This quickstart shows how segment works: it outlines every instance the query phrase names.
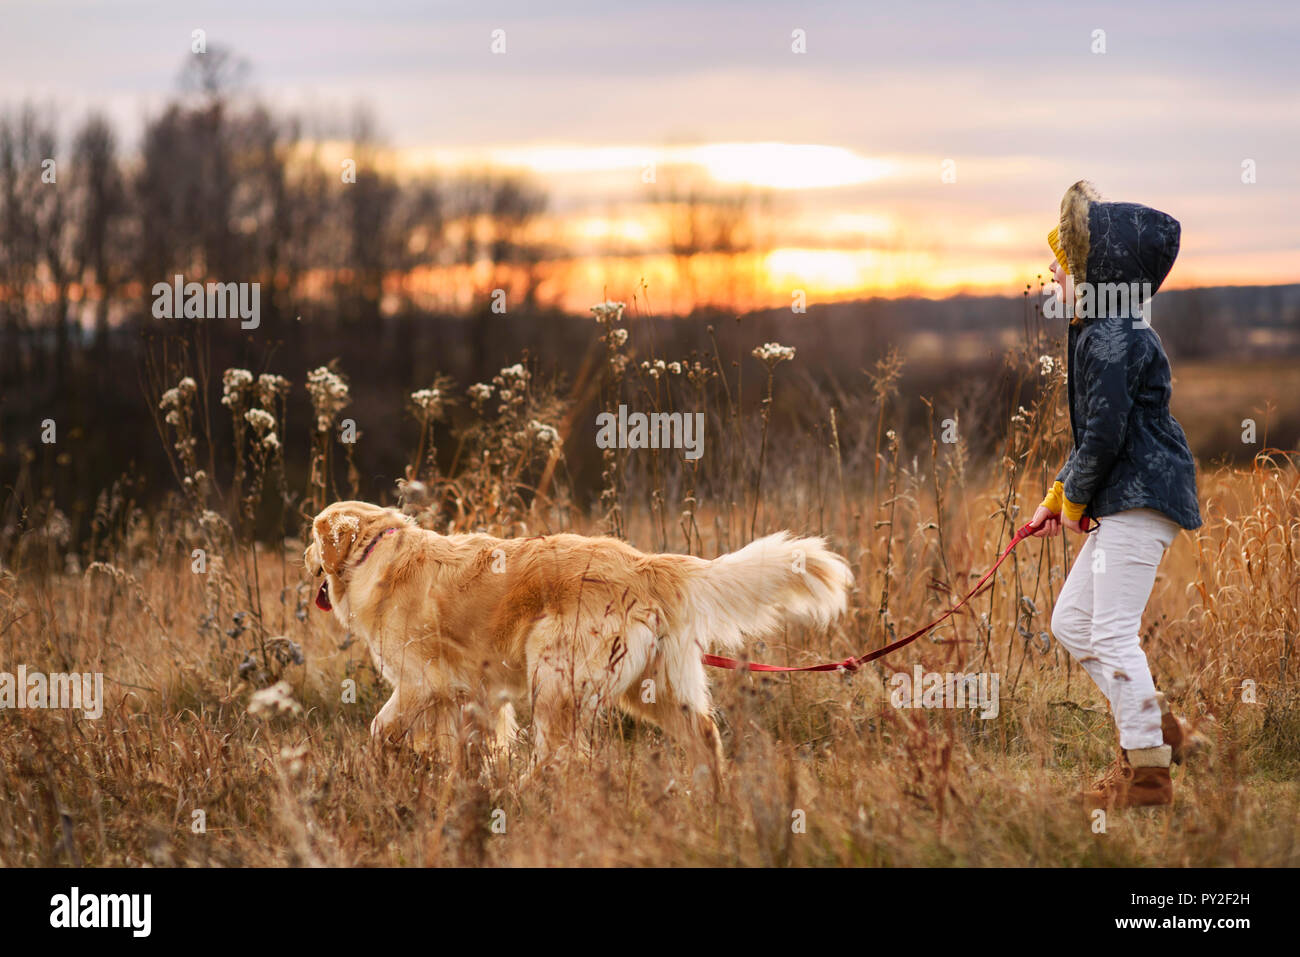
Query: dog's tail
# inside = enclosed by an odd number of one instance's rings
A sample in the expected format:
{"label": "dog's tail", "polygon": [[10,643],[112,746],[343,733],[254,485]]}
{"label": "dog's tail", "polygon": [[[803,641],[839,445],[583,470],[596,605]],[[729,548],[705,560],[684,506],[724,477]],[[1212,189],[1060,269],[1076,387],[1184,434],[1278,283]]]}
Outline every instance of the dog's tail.
{"label": "dog's tail", "polygon": [[759,638],[778,632],[789,619],[822,628],[846,609],[852,575],[847,561],[829,550],[822,538],[794,538],[787,532],[779,532],[757,540],[736,551],[693,566],[685,578],[681,610],[687,631],[706,652],[713,649],[735,652],[742,648],[746,637]]}

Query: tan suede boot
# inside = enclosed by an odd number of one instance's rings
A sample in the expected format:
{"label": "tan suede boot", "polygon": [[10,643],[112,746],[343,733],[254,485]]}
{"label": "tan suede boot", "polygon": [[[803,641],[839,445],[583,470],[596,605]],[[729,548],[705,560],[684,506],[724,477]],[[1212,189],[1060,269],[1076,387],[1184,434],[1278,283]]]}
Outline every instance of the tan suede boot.
{"label": "tan suede boot", "polygon": [[1172,748],[1167,744],[1158,747],[1123,751],[1103,776],[1083,796],[1092,807],[1108,808],[1170,805],[1174,799],[1170,770]]}

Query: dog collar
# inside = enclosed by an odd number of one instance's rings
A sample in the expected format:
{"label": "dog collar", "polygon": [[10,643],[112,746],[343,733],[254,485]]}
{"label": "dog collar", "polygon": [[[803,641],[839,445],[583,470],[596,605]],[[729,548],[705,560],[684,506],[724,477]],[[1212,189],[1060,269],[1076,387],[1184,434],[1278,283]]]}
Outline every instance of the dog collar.
{"label": "dog collar", "polygon": [[367,546],[357,563],[357,567],[364,562],[382,538],[391,533],[400,530],[396,527],[390,527],[378,534]]}

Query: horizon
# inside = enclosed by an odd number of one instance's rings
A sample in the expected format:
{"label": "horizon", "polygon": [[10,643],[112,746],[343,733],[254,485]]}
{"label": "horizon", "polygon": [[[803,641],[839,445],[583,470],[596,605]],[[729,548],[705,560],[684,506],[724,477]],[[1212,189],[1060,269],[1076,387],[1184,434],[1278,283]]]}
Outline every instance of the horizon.
{"label": "horizon", "polygon": [[[7,4],[11,49],[0,65],[6,107],[26,102],[53,106],[65,130],[93,110],[109,116],[127,157],[136,157],[143,126],[174,99],[193,31],[248,63],[237,93],[322,127],[304,140],[329,159],[346,147],[327,119],[369,108],[380,133],[375,157],[406,176],[474,169],[524,174],[548,199],[529,232],[549,248],[539,275],[544,295],[570,312],[605,298],[629,300],[648,289],[651,306],[673,314],[724,301],[742,311],[789,306],[793,290],[803,290],[810,303],[886,298],[1016,294],[1045,275],[1060,196],[1075,179],[1090,178],[1111,198],[1136,200],[1166,211],[1183,223],[1183,244],[1166,289],[1300,282],[1300,239],[1288,213],[1300,200],[1294,157],[1300,150],[1300,125],[1278,119],[1300,114],[1300,71],[1288,52],[1300,34],[1295,13],[1254,4],[1227,28],[1200,29],[1214,13],[1212,4],[1180,5],[1176,22],[1154,10],[1107,3],[1068,25],[1045,20],[1034,6],[1007,2],[977,11],[942,3],[939,16],[861,11],[839,19],[840,2],[787,11],[781,4],[658,4],[620,12],[569,2],[540,13],[516,2],[472,9],[389,4],[345,21],[339,5],[302,5],[202,4],[181,12],[151,1],[134,4],[134,25],[124,30],[113,8],[77,2]],[[718,228],[739,230],[739,247],[683,258],[674,252],[672,196],[704,195],[743,209],[743,216]],[[1070,82],[1085,84],[1101,128],[1084,157],[1068,102]],[[434,265],[410,282],[464,282]],[[431,101],[427,91],[446,87],[456,95]],[[803,30],[806,53],[795,53],[794,30]],[[870,41],[887,30],[891,43],[884,51]]]}

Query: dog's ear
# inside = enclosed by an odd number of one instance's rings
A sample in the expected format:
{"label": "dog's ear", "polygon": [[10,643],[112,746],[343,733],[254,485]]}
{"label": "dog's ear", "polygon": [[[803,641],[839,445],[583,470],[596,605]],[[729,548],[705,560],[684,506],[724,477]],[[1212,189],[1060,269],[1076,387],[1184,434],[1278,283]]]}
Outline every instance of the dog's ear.
{"label": "dog's ear", "polygon": [[313,522],[313,532],[319,546],[320,560],[325,571],[335,575],[355,549],[361,547],[360,542],[363,522],[357,514],[345,508],[334,507],[323,511]]}

